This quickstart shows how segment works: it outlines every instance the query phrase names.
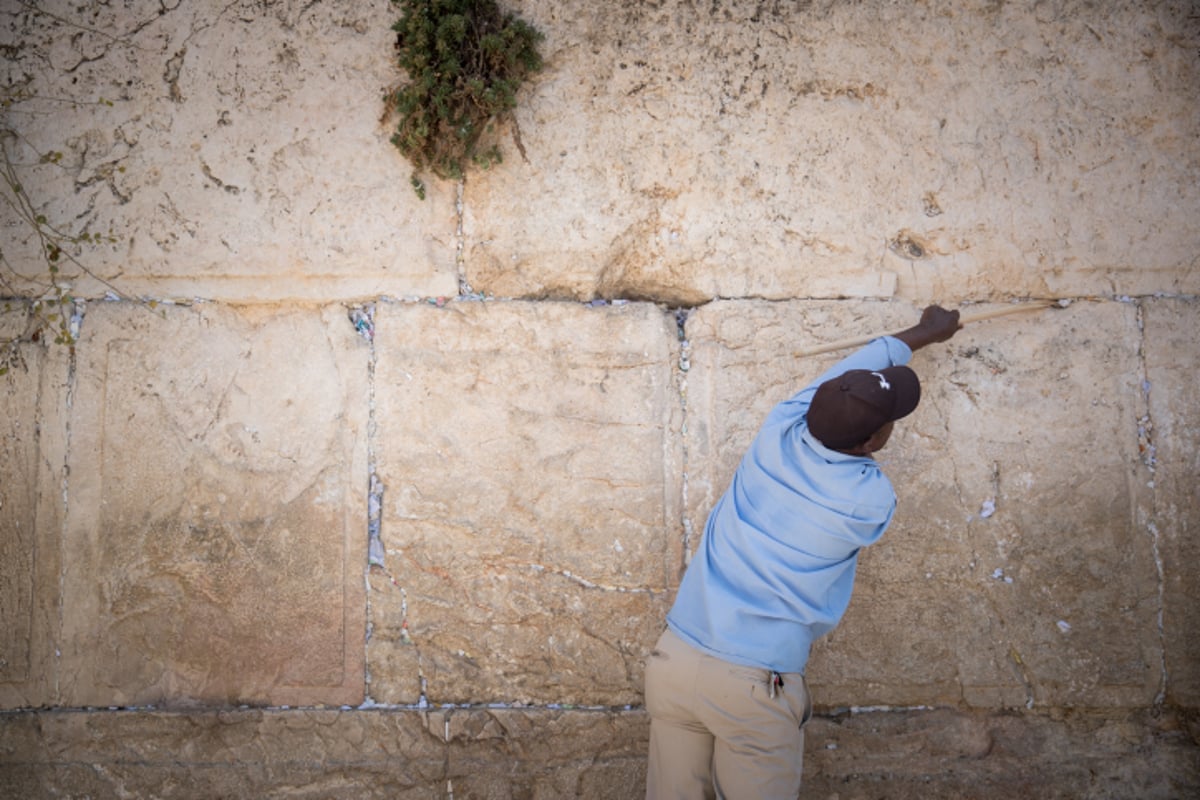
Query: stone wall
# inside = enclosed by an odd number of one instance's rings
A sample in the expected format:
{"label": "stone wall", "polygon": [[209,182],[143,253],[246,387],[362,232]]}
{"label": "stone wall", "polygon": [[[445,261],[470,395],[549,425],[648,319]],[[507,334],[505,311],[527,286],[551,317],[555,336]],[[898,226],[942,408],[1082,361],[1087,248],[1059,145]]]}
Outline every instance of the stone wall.
{"label": "stone wall", "polygon": [[[545,32],[546,69],[522,92],[515,123],[501,130],[505,162],[458,185],[434,181],[424,202],[409,189],[410,168],[391,145],[381,95],[396,82],[387,2],[40,2],[0,8],[4,76],[0,342],[11,341],[0,388],[0,796],[635,797],[645,774],[642,666],[710,509],[766,412],[842,355],[803,355],[813,345],[907,327],[930,301],[975,312],[1041,297],[1063,303],[978,324],[915,357],[926,397],[879,457],[901,496],[895,525],[863,558],[849,615],[816,649],[808,672],[820,714],[809,730],[808,791],[826,797],[1185,797],[1200,790],[1199,429],[1193,377],[1200,365],[1200,18],[1189,2],[1118,3],[516,2],[508,5]],[[75,345],[52,345],[31,301],[47,294],[53,263]]]}

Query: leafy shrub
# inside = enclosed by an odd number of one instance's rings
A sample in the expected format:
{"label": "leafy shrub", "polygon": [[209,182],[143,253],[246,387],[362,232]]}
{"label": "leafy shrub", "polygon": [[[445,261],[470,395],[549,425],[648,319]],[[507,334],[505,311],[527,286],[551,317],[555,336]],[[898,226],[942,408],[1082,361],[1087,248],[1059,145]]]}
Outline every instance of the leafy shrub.
{"label": "leafy shrub", "polygon": [[392,27],[397,33],[398,64],[407,74],[409,82],[384,97],[389,111],[396,111],[400,120],[392,141],[414,165],[413,186],[422,198],[425,188],[418,174],[427,171],[444,179],[461,180],[469,164],[485,169],[501,160],[498,146],[486,136],[494,133],[495,123],[507,117],[516,104],[516,93],[523,80],[543,66],[537,46],[544,36],[526,22],[500,11],[495,0],[392,0],[404,10],[401,19]]}

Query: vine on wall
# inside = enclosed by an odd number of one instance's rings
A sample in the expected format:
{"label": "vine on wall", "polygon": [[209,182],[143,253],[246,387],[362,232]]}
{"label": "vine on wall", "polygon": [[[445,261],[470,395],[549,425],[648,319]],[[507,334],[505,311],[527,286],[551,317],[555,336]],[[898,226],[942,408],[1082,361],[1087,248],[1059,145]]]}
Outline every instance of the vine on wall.
{"label": "vine on wall", "polygon": [[[20,344],[48,341],[61,345],[74,346],[78,333],[74,325],[76,300],[71,291],[74,281],[85,275],[98,281],[119,295],[111,284],[88,268],[79,257],[87,246],[115,242],[113,235],[84,232],[74,235],[53,223],[42,213],[20,178],[18,166],[11,153],[12,144],[20,140],[20,135],[12,129],[0,129],[0,203],[6,206],[21,228],[28,230],[35,240],[37,256],[31,261],[21,261],[6,249],[6,243],[0,241],[0,296],[7,298],[2,307],[6,313],[23,304],[28,311],[28,320],[21,332],[0,340],[0,376],[7,374],[13,366],[20,363]],[[39,164],[57,164],[63,157],[62,152],[52,151],[38,155]]]}

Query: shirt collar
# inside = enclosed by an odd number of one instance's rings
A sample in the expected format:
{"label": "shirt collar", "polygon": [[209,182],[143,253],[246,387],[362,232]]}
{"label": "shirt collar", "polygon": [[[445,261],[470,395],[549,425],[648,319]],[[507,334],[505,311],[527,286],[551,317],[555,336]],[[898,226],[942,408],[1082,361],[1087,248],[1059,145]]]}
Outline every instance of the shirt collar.
{"label": "shirt collar", "polygon": [[802,434],[802,439],[807,445],[813,449],[816,454],[830,462],[872,461],[871,457],[852,455],[828,448],[824,445],[804,426]]}

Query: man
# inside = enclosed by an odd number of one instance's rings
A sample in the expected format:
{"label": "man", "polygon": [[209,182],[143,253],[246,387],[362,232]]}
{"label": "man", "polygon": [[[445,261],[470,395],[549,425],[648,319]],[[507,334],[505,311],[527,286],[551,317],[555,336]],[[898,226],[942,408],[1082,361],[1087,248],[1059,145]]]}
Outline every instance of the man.
{"label": "man", "polygon": [[915,410],[921,392],[917,375],[906,366],[914,350],[950,339],[959,328],[959,313],[930,305],[915,326],[899,334],[875,339],[770,413],[708,519],[702,541],[682,581],[663,634],[647,662],[645,692],[652,723],[647,798],[730,798],[734,800],[796,799],[801,783],[803,728],[813,708],[803,675],[812,642],[837,625],[849,603],[859,549],[878,540],[892,519],[897,500],[891,485],[871,456],[887,444],[894,422]]}

